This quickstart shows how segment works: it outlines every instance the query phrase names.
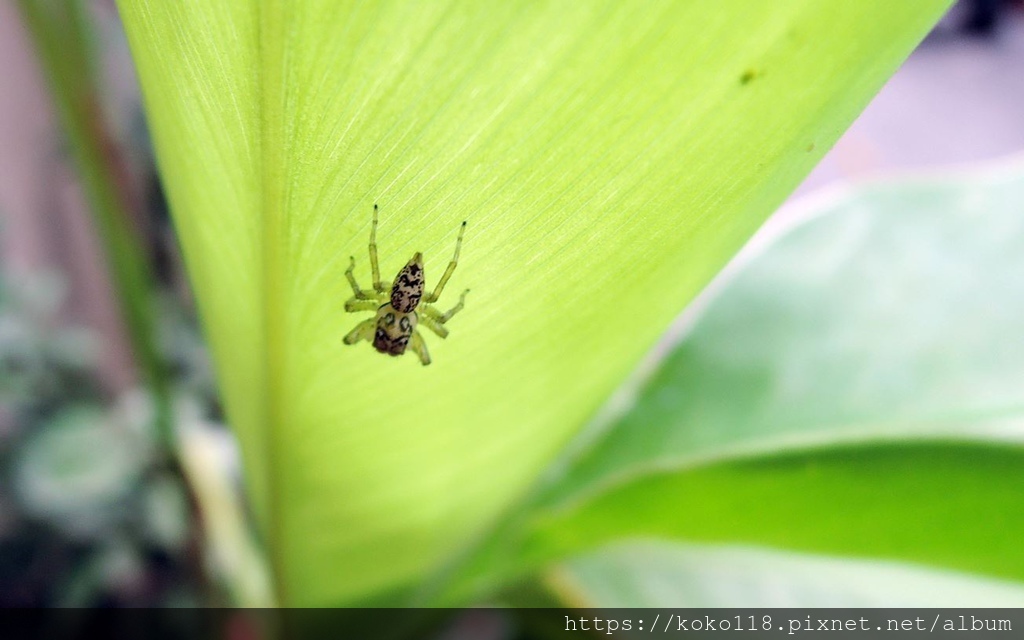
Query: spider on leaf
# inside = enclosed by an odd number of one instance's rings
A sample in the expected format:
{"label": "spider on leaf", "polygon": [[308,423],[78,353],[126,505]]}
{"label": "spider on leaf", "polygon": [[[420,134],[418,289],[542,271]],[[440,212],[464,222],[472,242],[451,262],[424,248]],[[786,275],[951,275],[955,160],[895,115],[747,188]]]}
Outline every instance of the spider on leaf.
{"label": "spider on leaf", "polygon": [[402,355],[409,346],[415,352],[424,366],[430,364],[431,360],[425,343],[416,326],[421,323],[442,338],[446,338],[449,332],[445,325],[448,320],[464,307],[464,299],[469,290],[463,291],[457,304],[444,314],[431,305],[437,301],[457,265],[466,221],[461,225],[452,259],[433,292],[424,296],[424,273],[422,253],[416,252],[410,261],[400,270],[392,284],[387,286],[381,281],[377,258],[376,232],[378,221],[378,208],[375,203],[370,236],[369,253],[373,279],[373,290],[362,290],[354,278],[355,258],[351,257],[349,266],[345,274],[355,294],[345,304],[345,311],[350,312],[375,311],[376,316],[361,322],[343,339],[345,344],[351,345],[363,340],[370,341],[378,352],[396,356]]}

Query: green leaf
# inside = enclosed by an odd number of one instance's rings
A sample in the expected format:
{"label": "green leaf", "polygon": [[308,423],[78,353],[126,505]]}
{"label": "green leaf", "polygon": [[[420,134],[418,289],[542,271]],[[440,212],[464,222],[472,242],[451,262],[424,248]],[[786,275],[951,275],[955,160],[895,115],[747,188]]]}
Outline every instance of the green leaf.
{"label": "green leaf", "polygon": [[1020,607],[1024,601],[1024,585],[877,561],[855,561],[741,548],[694,546],[654,541],[641,541],[617,544],[571,560],[551,575],[550,584],[574,607],[826,607]]}
{"label": "green leaf", "polygon": [[1024,344],[1018,338],[1024,315],[1024,224],[1018,206],[1024,195],[1024,166],[1018,164],[974,176],[868,187],[812,206],[809,217],[761,251],[746,255],[694,319],[684,337],[640,390],[635,406],[567,464],[563,474],[537,497],[518,534],[519,556],[503,550],[509,574],[581,548],[624,536],[647,535],[713,543],[742,543],[831,554],[900,560],[1024,580],[1024,553],[1017,534],[1024,529],[1024,428]]}
{"label": "green leaf", "polygon": [[27,439],[15,465],[13,484],[16,495],[27,513],[56,525],[69,536],[87,539],[101,539],[125,519],[126,504],[145,469],[151,452],[147,451],[145,439],[138,432],[134,432],[115,415],[105,413],[93,406],[82,404],[64,408],[46,423],[35,429]]}
{"label": "green leaf", "polygon": [[[712,4],[675,2],[337,3],[332,0],[164,3],[119,1],[140,76],[159,161],[232,423],[242,445],[249,491],[271,554],[281,603],[296,605],[338,604],[407,585],[461,546],[519,495],[619,384],[674,317],[808,171],[948,5],[946,0],[912,3],[729,2]],[[468,221],[461,262],[440,304],[454,304],[459,290],[473,289],[446,342],[427,336],[434,363],[426,370],[411,356],[391,361],[364,344],[347,348],[340,339],[367,315],[345,315],[349,255],[364,288],[369,285],[367,246],[373,203],[382,206],[378,238],[383,276],[389,279],[414,251],[424,251],[429,287],[446,267],[460,222]]]}

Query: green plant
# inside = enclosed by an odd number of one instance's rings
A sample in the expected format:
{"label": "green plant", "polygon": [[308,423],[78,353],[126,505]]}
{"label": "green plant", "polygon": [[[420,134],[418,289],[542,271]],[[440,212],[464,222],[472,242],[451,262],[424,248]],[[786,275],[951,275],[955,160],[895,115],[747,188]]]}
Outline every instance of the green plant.
{"label": "green plant", "polygon": [[[794,517],[818,513],[827,491],[842,491],[862,507],[879,494],[861,479],[896,464],[897,449],[830,449],[818,460],[822,482],[806,475],[804,454],[747,449],[748,460],[676,469],[679,456],[739,435],[727,430],[695,443],[692,423],[651,419],[643,402],[592,449],[585,426],[670,323],[807,172],[946,7],[948,2],[770,3],[420,3],[252,2],[182,4],[119,2],[139,72],[159,159],[231,422],[242,447],[248,491],[272,566],[279,604],[462,603],[488,594],[544,565],[610,539],[641,534],[719,541],[740,540],[822,552],[874,554],[988,572],[996,563],[967,548],[976,542],[914,538],[923,544],[869,545],[841,520],[831,527],[792,527],[793,520],[737,509],[767,497],[792,496]],[[439,346],[431,368],[344,347],[347,259],[363,250],[372,204],[382,205],[381,242],[402,256],[423,250],[428,274],[441,271],[452,228],[465,218],[472,225],[452,287],[473,289],[473,306],[457,317],[458,337]],[[1017,460],[1005,448],[978,446],[965,455],[975,486]],[[933,479],[962,449],[934,444],[920,448],[904,478]],[[703,495],[737,511],[704,520],[661,513],[647,501],[709,509]],[[936,485],[925,506],[941,510],[945,495]]]}
{"label": "green plant", "polygon": [[[1023,319],[1020,203],[1024,194],[1024,163],[1019,159],[983,170],[874,184],[815,199],[795,222],[777,224],[727,271],[703,302],[692,309],[680,340],[640,387],[628,413],[617,418],[538,503],[521,546],[542,559],[567,538],[582,545],[623,537],[624,530],[676,543],[620,544],[608,551],[574,559],[553,576],[559,590],[593,606],[772,606],[788,595],[797,603],[830,606],[956,603],[962,606],[1019,606],[1024,600],[1024,557],[1016,541],[1024,523],[1020,408],[1024,353],[1015,336]],[[716,547],[716,542],[844,556],[844,562]]]}
{"label": "green plant", "polygon": [[[67,329],[59,313],[63,278],[31,273],[8,286],[0,273],[0,334],[0,370],[3,382],[0,386],[0,470],[11,489],[0,496],[6,516],[0,543],[3,547],[2,600],[8,605],[54,606],[185,604],[194,600],[199,565],[197,537],[189,509],[194,505],[179,462],[173,399],[194,409],[210,397],[202,375],[202,350],[169,354],[161,350],[160,337],[179,344],[190,336],[189,326],[173,313],[160,318],[151,266],[135,224],[143,213],[125,155],[108,122],[87,11],[75,1],[19,0],[19,6],[53,96],[54,104],[102,246],[136,363],[146,386],[116,398],[96,380],[98,346],[87,329]],[[180,379],[172,382],[169,367],[176,367]]]}
{"label": "green plant", "polygon": [[[63,326],[58,312],[65,293],[64,279],[53,273],[36,273],[13,280],[0,273],[0,503],[4,515],[0,536],[0,601],[5,607],[198,605],[194,564],[188,561],[190,537],[187,498],[165,461],[152,429],[154,406],[139,389],[124,394],[112,402],[95,378],[95,364],[100,346],[96,336],[81,326]],[[175,333],[188,334],[188,327],[175,323]],[[178,362],[184,370],[194,370],[191,362]]]}

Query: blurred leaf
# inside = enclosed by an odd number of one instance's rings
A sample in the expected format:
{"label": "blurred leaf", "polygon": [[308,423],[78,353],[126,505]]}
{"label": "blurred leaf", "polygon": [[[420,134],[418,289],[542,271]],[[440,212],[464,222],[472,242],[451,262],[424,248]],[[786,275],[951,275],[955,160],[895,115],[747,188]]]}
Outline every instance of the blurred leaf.
{"label": "blurred leaf", "polygon": [[15,484],[17,495],[28,513],[50,520],[57,526],[73,534],[90,538],[105,533],[105,528],[124,517],[123,505],[148,461],[139,437],[111,423],[110,417],[99,409],[87,406],[66,408],[48,423],[30,435],[20,452],[16,467]]}
{"label": "blurred leaf", "polygon": [[[9,280],[0,275],[0,402],[9,408],[9,417],[47,409],[54,403],[72,402],[93,395],[95,384],[84,379],[90,377],[98,356],[99,346],[91,330],[78,326],[68,326],[58,316],[60,307],[65,298],[65,280],[55,272],[45,271],[25,275]],[[0,423],[0,433],[6,431]]]}
{"label": "blurred leaf", "polygon": [[640,389],[635,406],[576,456],[523,517],[516,555],[503,551],[502,563],[510,573],[577,548],[628,535],[656,535],[703,542],[754,544],[831,554],[897,559],[1024,580],[1024,550],[1016,533],[1024,530],[1024,421],[1024,343],[1018,337],[1024,322],[1024,167],[1020,163],[972,176],[866,187],[811,206],[809,219],[736,266],[704,308],[700,305],[685,336]]}
{"label": "blurred leaf", "polygon": [[68,287],[67,281],[60,273],[50,270],[44,270],[25,274],[19,273],[18,277],[4,282],[2,288],[6,294],[3,302],[15,309],[22,315],[40,323],[53,324],[66,300]]}
{"label": "blurred leaf", "polygon": [[204,556],[213,574],[222,580],[233,604],[246,608],[266,608],[275,605],[265,560],[248,524],[238,492],[237,452],[226,430],[196,420],[187,423],[182,435],[183,463],[192,481],[204,525]]}
{"label": "blurred leaf", "polygon": [[740,548],[689,546],[667,542],[648,541],[621,543],[569,561],[552,576],[551,585],[574,607],[747,607],[1021,607],[1024,603],[1024,585],[876,561],[854,561]]}
{"label": "blurred leaf", "polygon": [[97,555],[98,564],[105,586],[114,593],[130,596],[137,592],[144,586],[145,576],[145,569],[143,561],[138,550],[131,539],[114,536],[107,540],[106,546]]}
{"label": "blurred leaf", "polygon": [[[521,492],[625,377],[673,318],[809,170],[949,4],[946,0],[911,3],[746,2],[341,3],[325,0],[214,3],[120,0],[160,163],[230,416],[243,448],[248,486],[274,564],[280,603],[291,605],[339,604],[405,586],[460,546]],[[365,345],[345,347],[340,339],[363,318],[344,314],[349,256],[357,256],[357,276],[368,286],[367,246],[372,203],[381,203],[380,256],[385,279],[415,251],[424,251],[431,286],[449,258],[460,221],[469,220],[462,260],[442,304],[453,304],[460,289],[474,289],[447,342],[427,337],[435,363],[424,370],[411,354],[394,362]]]}
{"label": "blurred leaf", "polygon": [[144,515],[143,532],[152,543],[170,552],[181,551],[188,540],[190,515],[187,497],[178,482],[173,477],[161,476],[153,480],[145,486],[142,509]]}
{"label": "blurred leaf", "polygon": [[2,313],[0,317],[0,397],[11,402],[23,402],[31,395],[33,388],[37,386],[41,377],[46,374],[44,358],[36,333],[31,325],[14,313]]}

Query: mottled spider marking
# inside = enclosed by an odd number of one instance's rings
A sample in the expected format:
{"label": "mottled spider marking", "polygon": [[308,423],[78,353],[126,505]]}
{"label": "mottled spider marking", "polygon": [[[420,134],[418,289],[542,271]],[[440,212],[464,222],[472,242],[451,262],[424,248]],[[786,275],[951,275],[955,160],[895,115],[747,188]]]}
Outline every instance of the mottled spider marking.
{"label": "mottled spider marking", "polygon": [[418,322],[418,318],[415,312],[404,313],[398,311],[390,304],[384,304],[378,310],[376,320],[376,328],[373,341],[373,346],[378,352],[396,356],[403,355]]}
{"label": "mottled spider marking", "polygon": [[397,311],[401,313],[412,313],[418,305],[423,295],[424,283],[424,272],[421,252],[417,252],[413,257],[399,273],[394,281],[390,295],[391,305]]}

